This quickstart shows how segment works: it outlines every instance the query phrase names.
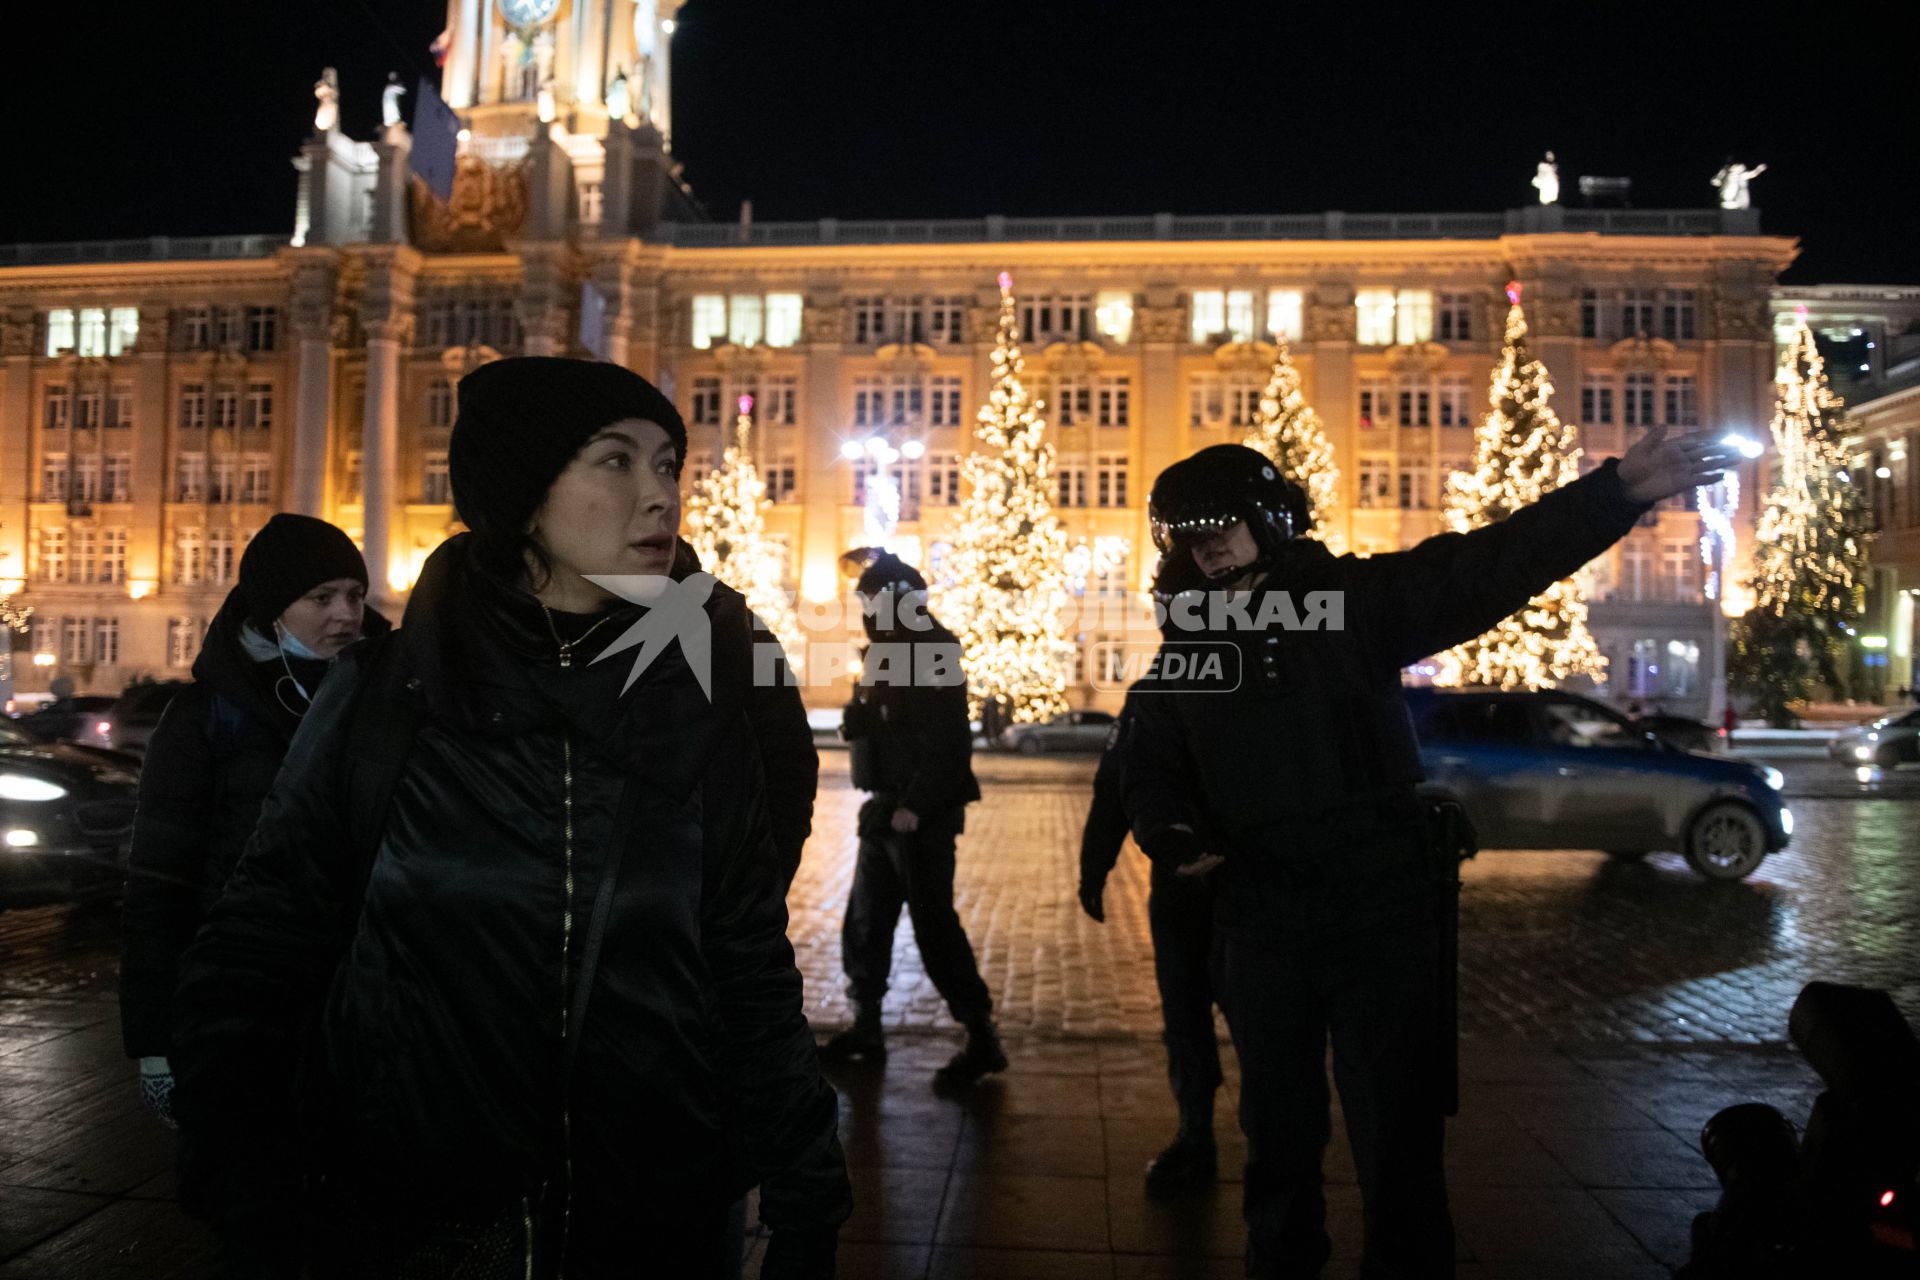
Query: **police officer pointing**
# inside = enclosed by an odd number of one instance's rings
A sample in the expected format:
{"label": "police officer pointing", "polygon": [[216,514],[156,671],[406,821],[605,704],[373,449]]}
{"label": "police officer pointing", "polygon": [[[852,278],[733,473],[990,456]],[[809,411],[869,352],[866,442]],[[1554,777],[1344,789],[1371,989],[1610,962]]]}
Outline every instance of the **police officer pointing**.
{"label": "police officer pointing", "polygon": [[1369,557],[1335,556],[1319,541],[1294,538],[1284,485],[1264,456],[1238,445],[1213,446],[1167,469],[1154,483],[1149,518],[1162,553],[1190,555],[1209,587],[1173,610],[1188,631],[1161,651],[1211,655],[1221,675],[1135,694],[1124,770],[1125,806],[1137,841],[1155,862],[1215,880],[1217,994],[1229,1022],[1242,1072],[1241,1123],[1250,1147],[1244,1192],[1250,1277],[1317,1277],[1329,1252],[1320,1163],[1331,1130],[1324,1058],[1329,1040],[1364,1207],[1363,1277],[1451,1276],[1454,1244],[1443,1174],[1444,1085],[1452,1050],[1441,1031],[1442,962],[1428,815],[1414,793],[1421,776],[1415,735],[1400,690],[1400,668],[1478,635],[1623,537],[1651,503],[1713,480],[1734,455],[1703,435],[1671,440],[1655,427],[1627,452],[1494,526],[1431,538],[1406,551]]}

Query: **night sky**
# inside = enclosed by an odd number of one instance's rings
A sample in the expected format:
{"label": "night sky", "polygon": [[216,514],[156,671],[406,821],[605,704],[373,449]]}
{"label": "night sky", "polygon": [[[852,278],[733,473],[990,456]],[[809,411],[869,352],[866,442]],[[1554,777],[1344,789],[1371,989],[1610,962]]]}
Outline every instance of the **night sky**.
{"label": "night sky", "polygon": [[[1495,210],[1530,203],[1533,167],[1544,149],[1556,150],[1570,203],[1577,174],[1630,175],[1639,208],[1711,207],[1710,176],[1728,156],[1770,166],[1753,187],[1766,231],[1803,239],[1790,282],[1920,282],[1915,59],[1890,6],[1808,5],[1803,25],[1787,28],[1750,5],[1426,5],[1036,0],[998,4],[785,0],[690,0],[674,39],[676,153],[713,217],[730,221],[749,197],[759,219],[1088,214]],[[425,47],[444,24],[445,0],[270,0],[153,4],[121,0],[75,26],[70,5],[10,13],[5,156],[11,198],[0,204],[0,241],[290,230],[294,180],[288,161],[311,123],[311,85],[323,63],[340,68],[347,131],[369,137],[386,73],[431,70]]]}

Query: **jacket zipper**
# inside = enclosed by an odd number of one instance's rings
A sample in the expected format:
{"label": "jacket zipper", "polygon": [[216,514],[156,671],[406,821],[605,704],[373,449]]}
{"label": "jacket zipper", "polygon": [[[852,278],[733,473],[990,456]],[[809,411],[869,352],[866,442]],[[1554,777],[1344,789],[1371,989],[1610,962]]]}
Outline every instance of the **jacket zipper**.
{"label": "jacket zipper", "polygon": [[[573,775],[570,737],[563,728],[563,847],[564,901],[562,917],[561,994],[561,1025],[562,1063],[566,1061],[567,1039],[574,1029],[569,1026],[571,997],[570,954],[573,919],[574,883],[573,851],[574,839],[573,801]],[[570,1231],[572,1178],[571,1159],[570,1103],[563,1065],[562,1093],[560,1098],[563,1145],[563,1170],[566,1186],[561,1237],[560,1257],[563,1265]],[[562,666],[568,665],[568,655],[562,654]]]}

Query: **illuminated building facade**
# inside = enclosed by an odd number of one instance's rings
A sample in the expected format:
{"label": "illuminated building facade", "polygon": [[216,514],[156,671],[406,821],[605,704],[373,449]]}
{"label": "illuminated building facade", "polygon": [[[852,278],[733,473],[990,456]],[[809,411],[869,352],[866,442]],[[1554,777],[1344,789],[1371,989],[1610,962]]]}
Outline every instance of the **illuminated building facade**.
{"label": "illuminated building facade", "polygon": [[[1279,337],[1287,340],[1335,449],[1343,493],[1335,535],[1361,554],[1389,550],[1438,532],[1445,474],[1466,462],[1498,350],[1507,281],[1522,283],[1536,350],[1555,379],[1555,404],[1594,459],[1617,453],[1654,422],[1765,437],[1773,362],[1772,291],[1796,244],[1759,233],[1758,211],[1531,208],[1502,213],[699,223],[671,158],[666,100],[673,0],[453,0],[442,94],[466,127],[452,200],[438,203],[407,175],[411,137],[401,124],[366,142],[318,129],[303,149],[296,235],[0,248],[0,578],[36,616],[21,689],[65,671],[88,689],[181,669],[230,583],[247,538],[277,508],[321,513],[363,541],[383,605],[395,607],[425,554],[454,527],[445,467],[455,379],[500,354],[591,354],[621,362],[662,383],[691,424],[690,480],[715,462],[738,395],[753,394],[758,456],[795,591],[814,601],[840,596],[837,554],[864,539],[870,463],[846,458],[848,441],[899,445],[896,549],[937,573],[975,412],[986,393],[1001,270],[1014,276],[1029,371],[1046,403],[1078,589],[1137,595],[1152,571],[1144,498],[1157,471],[1199,447],[1243,438]],[[1675,501],[1599,564],[1590,626],[1612,663],[1609,694],[1705,713],[1713,622],[1703,597],[1699,515]],[[1085,632],[1082,700],[1115,701],[1096,685],[1121,637]],[[1757,483],[1747,482],[1734,523],[1750,531]]]}

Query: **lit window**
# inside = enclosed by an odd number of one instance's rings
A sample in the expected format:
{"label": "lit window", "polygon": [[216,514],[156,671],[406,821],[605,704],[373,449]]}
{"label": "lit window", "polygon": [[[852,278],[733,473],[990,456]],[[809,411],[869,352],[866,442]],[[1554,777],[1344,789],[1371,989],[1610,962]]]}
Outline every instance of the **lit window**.
{"label": "lit window", "polygon": [[103,357],[107,350],[107,312],[101,308],[86,308],[79,312],[77,353],[83,357]]}
{"label": "lit window", "polygon": [[1203,291],[1194,293],[1191,300],[1191,340],[1195,343],[1209,343],[1227,330],[1226,294],[1220,291]]}
{"label": "lit window", "polygon": [[1303,295],[1298,291],[1270,291],[1267,300],[1267,331],[1273,337],[1291,343],[1296,343],[1302,340],[1304,333]]}
{"label": "lit window", "polygon": [[115,307],[110,312],[107,355],[118,356],[134,347],[138,339],[139,327],[139,314],[136,307]]}
{"label": "lit window", "polygon": [[734,295],[731,299],[727,335],[730,344],[749,347],[758,344],[761,340],[763,332],[762,300],[756,295]]}
{"label": "lit window", "polygon": [[1388,346],[1394,343],[1395,294],[1390,290],[1359,290],[1355,296],[1356,326],[1356,344],[1362,346]]}
{"label": "lit window", "polygon": [[1241,290],[1229,292],[1226,297],[1227,329],[1231,342],[1250,342],[1255,335],[1255,318],[1254,295],[1252,291]]}
{"label": "lit window", "polygon": [[1433,334],[1434,298],[1432,292],[1427,290],[1403,290],[1398,294],[1396,309],[1396,340],[1401,345],[1412,345],[1431,341]]}
{"label": "lit window", "polygon": [[1130,293],[1123,291],[1102,291],[1097,295],[1096,308],[1096,323],[1098,332],[1115,343],[1123,345],[1129,341],[1134,315],[1133,298]]}
{"label": "lit window", "polygon": [[727,332],[727,311],[726,298],[721,295],[696,295],[692,301],[692,326],[691,343],[697,349],[710,349],[717,339],[723,338]]}
{"label": "lit window", "polygon": [[791,347],[799,342],[802,330],[803,296],[796,293],[768,294],[765,301],[765,341],[769,347]]}
{"label": "lit window", "polygon": [[600,223],[603,215],[603,188],[601,182],[582,182],[579,188],[579,218],[583,225],[592,226]]}
{"label": "lit window", "polygon": [[75,313],[69,309],[55,309],[47,314],[47,355],[52,358],[73,350],[75,343]]}

